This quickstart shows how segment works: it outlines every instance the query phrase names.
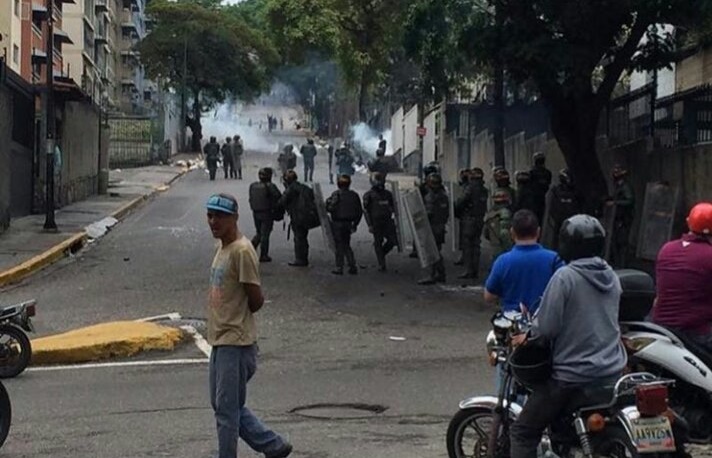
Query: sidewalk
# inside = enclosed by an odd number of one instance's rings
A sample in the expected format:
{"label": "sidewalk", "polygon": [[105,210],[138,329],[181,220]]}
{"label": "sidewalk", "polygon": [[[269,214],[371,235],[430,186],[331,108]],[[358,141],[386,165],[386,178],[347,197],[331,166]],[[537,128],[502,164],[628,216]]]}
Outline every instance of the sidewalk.
{"label": "sidewalk", "polygon": [[[172,183],[190,170],[190,168],[166,165],[110,171],[108,195],[93,196],[86,200],[63,207],[56,212],[55,217],[59,232],[49,233],[43,230],[45,215],[34,215],[13,219],[9,229],[0,236],[0,287],[17,282],[73,252],[79,250],[88,241],[87,226],[110,217],[120,220],[156,193],[166,190]],[[174,164],[179,158],[187,161],[188,157],[174,158]],[[109,226],[116,221],[106,220]]]}

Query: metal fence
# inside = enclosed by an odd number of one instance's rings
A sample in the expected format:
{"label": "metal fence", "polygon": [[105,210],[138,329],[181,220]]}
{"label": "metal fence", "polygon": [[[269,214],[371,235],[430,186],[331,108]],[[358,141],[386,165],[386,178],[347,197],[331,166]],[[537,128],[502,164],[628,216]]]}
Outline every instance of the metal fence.
{"label": "metal fence", "polygon": [[154,163],[159,159],[158,154],[160,143],[160,137],[155,134],[158,127],[156,119],[148,117],[109,117],[110,138],[109,149],[109,164],[111,168],[144,166]]}

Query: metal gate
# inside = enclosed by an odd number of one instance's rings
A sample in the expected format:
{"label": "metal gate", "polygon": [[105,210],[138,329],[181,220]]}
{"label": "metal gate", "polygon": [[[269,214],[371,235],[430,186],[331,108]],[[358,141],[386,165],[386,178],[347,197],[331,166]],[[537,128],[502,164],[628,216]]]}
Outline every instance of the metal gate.
{"label": "metal gate", "polygon": [[109,168],[119,168],[138,167],[155,163],[158,159],[159,144],[160,140],[156,134],[157,123],[154,118],[142,117],[109,117],[110,138],[109,149]]}

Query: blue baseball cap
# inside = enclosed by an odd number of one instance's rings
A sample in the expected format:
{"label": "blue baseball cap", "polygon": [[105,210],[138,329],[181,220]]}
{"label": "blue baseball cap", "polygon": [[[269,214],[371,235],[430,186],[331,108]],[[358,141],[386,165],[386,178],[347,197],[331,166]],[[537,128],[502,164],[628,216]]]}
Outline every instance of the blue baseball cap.
{"label": "blue baseball cap", "polygon": [[238,210],[238,205],[236,200],[234,197],[222,194],[215,194],[210,197],[207,202],[206,207],[207,209],[217,211],[228,214],[232,215],[237,214]]}

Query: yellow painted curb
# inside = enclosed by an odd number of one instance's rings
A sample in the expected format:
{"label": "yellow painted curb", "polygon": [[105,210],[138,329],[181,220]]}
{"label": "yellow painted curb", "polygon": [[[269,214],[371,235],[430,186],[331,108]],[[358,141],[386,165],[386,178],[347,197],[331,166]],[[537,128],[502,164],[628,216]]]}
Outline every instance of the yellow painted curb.
{"label": "yellow painted curb", "polygon": [[72,236],[66,240],[54,246],[42,253],[33,257],[26,261],[6,271],[0,273],[0,287],[8,284],[17,282],[37,271],[51,264],[61,258],[65,256],[67,251],[81,248],[86,241],[88,235],[84,232],[80,232]]}
{"label": "yellow painted curb", "polygon": [[170,351],[185,338],[185,333],[180,329],[163,326],[148,322],[121,321],[101,324],[79,329],[56,335],[36,339],[32,341],[32,365],[59,364],[70,364],[94,361],[111,358],[128,357],[144,351],[157,350]]}
{"label": "yellow painted curb", "polygon": [[132,200],[115,211],[111,214],[115,219],[120,220],[125,216],[131,211],[137,207],[142,203],[148,199],[151,195],[142,195]]}

